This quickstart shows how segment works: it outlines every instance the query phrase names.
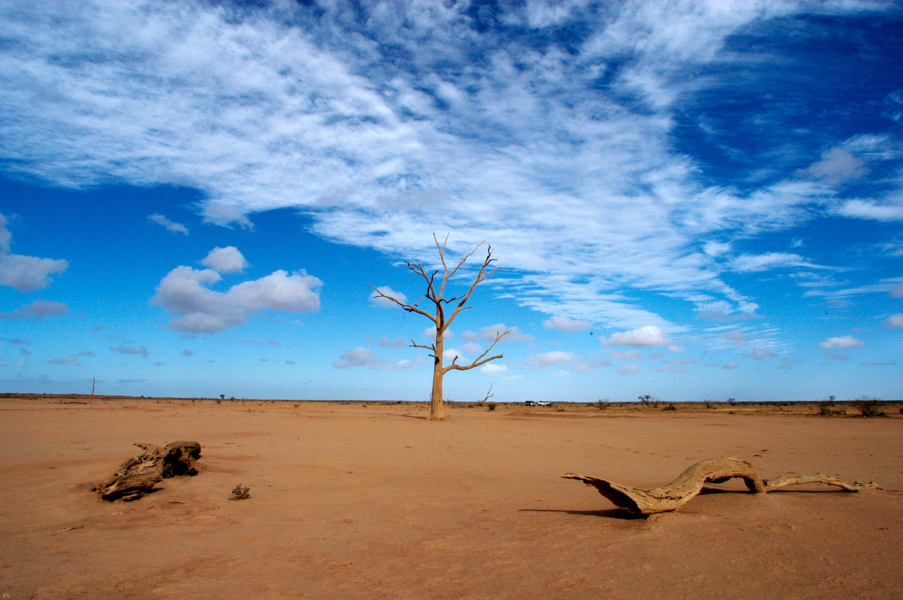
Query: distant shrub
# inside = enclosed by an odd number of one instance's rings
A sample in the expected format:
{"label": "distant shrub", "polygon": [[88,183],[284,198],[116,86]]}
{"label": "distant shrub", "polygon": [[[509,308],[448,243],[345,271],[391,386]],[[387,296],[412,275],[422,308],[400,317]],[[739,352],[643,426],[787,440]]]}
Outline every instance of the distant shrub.
{"label": "distant shrub", "polygon": [[854,407],[858,409],[863,417],[875,417],[884,416],[884,412],[880,409],[880,401],[876,398],[870,398],[866,396],[862,396],[862,397],[853,402]]}
{"label": "distant shrub", "polygon": [[734,406],[736,403],[736,399],[732,397],[731,397],[727,399],[728,404],[732,406]]}
{"label": "distant shrub", "polygon": [[495,411],[497,406],[498,405],[494,402],[487,402],[486,405],[489,411]]}
{"label": "distant shrub", "polygon": [[669,403],[667,406],[663,407],[662,411],[675,411],[677,410],[675,406],[673,404]]}
{"label": "distant shrub", "polygon": [[608,399],[601,399],[596,402],[596,407],[601,410],[606,410],[609,408],[610,402]]}
{"label": "distant shrub", "polygon": [[638,395],[638,399],[644,407],[658,408],[661,400],[648,394],[645,395],[639,396]]}

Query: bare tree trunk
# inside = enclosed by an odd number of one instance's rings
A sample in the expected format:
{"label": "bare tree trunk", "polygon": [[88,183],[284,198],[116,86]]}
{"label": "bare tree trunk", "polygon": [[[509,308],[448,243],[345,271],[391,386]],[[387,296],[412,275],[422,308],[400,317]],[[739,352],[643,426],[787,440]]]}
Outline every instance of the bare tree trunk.
{"label": "bare tree trunk", "polygon": [[444,418],[443,409],[443,378],[445,373],[443,367],[444,333],[437,330],[435,349],[434,368],[431,397],[431,403],[430,420],[441,420]]}

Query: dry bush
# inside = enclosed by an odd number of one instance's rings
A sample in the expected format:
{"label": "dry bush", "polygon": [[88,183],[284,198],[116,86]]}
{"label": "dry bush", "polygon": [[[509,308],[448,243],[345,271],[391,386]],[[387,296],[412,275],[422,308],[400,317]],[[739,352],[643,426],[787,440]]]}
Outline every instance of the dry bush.
{"label": "dry bush", "polygon": [[885,416],[884,411],[880,407],[880,401],[876,398],[870,398],[866,396],[863,396],[853,402],[853,406],[859,410],[862,417],[874,417]]}
{"label": "dry bush", "polygon": [[596,402],[596,407],[601,410],[606,410],[609,408],[610,402],[607,398],[603,400],[601,399]]}
{"label": "dry bush", "polygon": [[669,403],[667,406],[663,407],[662,411],[676,411],[677,409],[673,404]]}
{"label": "dry bush", "polygon": [[494,402],[488,402],[484,405],[486,405],[489,411],[495,411],[497,406],[498,405]]}

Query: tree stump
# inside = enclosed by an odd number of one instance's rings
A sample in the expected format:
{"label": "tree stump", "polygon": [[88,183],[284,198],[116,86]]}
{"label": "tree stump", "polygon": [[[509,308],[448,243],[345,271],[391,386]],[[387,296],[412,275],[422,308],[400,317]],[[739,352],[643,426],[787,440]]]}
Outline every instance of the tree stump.
{"label": "tree stump", "polygon": [[151,492],[156,484],[166,478],[177,476],[193,476],[197,474],[196,463],[201,454],[200,444],[192,441],[178,441],[169,444],[162,448],[152,444],[134,444],[142,449],[144,453],[126,460],[115,473],[105,481],[92,488],[101,494],[102,499],[110,501],[118,500],[129,501],[136,500]]}
{"label": "tree stump", "polygon": [[593,487],[619,508],[633,514],[647,516],[652,514],[675,511],[699,494],[706,482],[721,483],[735,477],[743,479],[750,492],[763,494],[785,486],[812,483],[819,483],[840,487],[846,491],[855,492],[861,489],[876,489],[875,484],[847,483],[835,477],[820,474],[804,475],[783,474],[768,482],[761,478],[756,468],[746,461],[731,457],[702,460],[691,466],[667,486],[645,490],[635,488],[592,477],[570,473],[562,477],[579,480]]}

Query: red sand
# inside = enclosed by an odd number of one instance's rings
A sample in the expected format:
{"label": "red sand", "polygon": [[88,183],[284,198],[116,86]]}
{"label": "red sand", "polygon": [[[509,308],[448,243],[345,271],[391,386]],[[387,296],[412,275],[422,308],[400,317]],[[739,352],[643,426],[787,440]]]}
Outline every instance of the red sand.
{"label": "red sand", "polygon": [[[312,403],[198,403],[144,399],[61,404],[59,400],[0,400],[0,590],[7,598],[336,598],[487,599],[574,598],[903,598],[903,419],[822,418],[810,416],[595,411],[585,408],[562,411],[501,407],[497,410],[448,408],[446,422],[426,422],[427,407]],[[712,491],[698,496],[678,512],[648,519],[628,519],[592,488],[559,477],[570,470],[639,487],[664,485],[697,460],[730,455],[751,461],[767,479],[785,471],[833,473],[848,481],[876,481],[884,490],[847,493],[823,486],[788,488],[765,496]],[[196,440],[204,447],[199,477],[162,481],[158,491],[132,503],[104,503],[90,488],[138,451],[133,442],[162,444],[180,439]],[[226,500],[238,482],[250,486],[250,500]],[[740,481],[719,487],[745,491]]]}

